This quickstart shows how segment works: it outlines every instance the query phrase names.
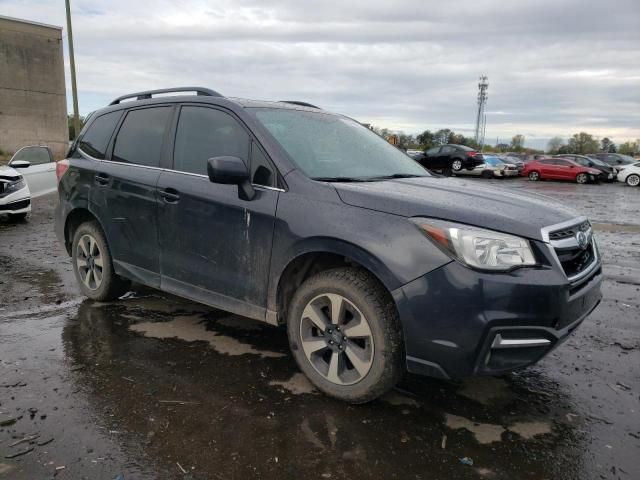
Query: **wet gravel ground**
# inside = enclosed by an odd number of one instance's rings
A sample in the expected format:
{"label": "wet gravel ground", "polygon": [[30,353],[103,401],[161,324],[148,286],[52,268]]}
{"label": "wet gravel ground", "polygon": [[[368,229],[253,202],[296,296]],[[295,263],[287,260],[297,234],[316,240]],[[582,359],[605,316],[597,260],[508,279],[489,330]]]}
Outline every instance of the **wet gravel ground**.
{"label": "wet gravel ground", "polygon": [[115,303],[97,303],[79,297],[68,258],[53,236],[53,195],[36,200],[29,220],[15,224],[0,216],[0,479],[173,479],[322,478],[474,479],[640,479],[640,195],[640,191],[620,184],[583,186],[562,183],[472,179],[510,188],[538,191],[574,206],[591,217],[605,262],[604,301],[568,341],[538,365],[500,378],[478,378],[456,383],[409,377],[387,397],[364,406],[350,406],[316,393],[297,369],[288,353],[285,331],[140,287]]}

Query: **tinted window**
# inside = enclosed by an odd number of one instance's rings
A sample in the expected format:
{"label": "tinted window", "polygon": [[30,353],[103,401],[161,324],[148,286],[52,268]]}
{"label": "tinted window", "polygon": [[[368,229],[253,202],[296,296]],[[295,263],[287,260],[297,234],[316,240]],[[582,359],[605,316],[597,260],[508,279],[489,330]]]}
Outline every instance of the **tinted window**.
{"label": "tinted window", "polygon": [[167,121],[171,112],[171,107],[157,107],[145,109],[133,110],[128,113],[117,135],[112,158],[116,161],[158,167],[160,163],[161,150]]}
{"label": "tinted window", "polygon": [[11,161],[17,161],[17,160],[30,162],[31,165],[39,165],[52,162],[51,160],[48,149],[44,147],[39,147],[36,146],[32,147],[27,147],[23,148],[17,152],[14,156]]}
{"label": "tinted window", "polygon": [[441,153],[450,153],[456,150],[455,149],[454,147],[447,146],[443,146],[441,150]]}
{"label": "tinted window", "polygon": [[466,152],[470,151],[474,151],[474,149],[463,145],[459,145],[457,148],[457,150],[465,151]]}
{"label": "tinted window", "polygon": [[554,161],[555,165],[567,167],[571,165],[571,163],[567,161],[558,159]]}
{"label": "tinted window", "polygon": [[83,135],[79,143],[79,148],[85,153],[95,158],[101,159],[105,159],[106,149],[114,129],[121,116],[122,111],[116,111],[97,117],[89,126],[87,130]]}
{"label": "tinted window", "polygon": [[440,149],[440,147],[435,147],[430,149],[426,152],[427,154],[428,155],[434,155],[438,153]]}
{"label": "tinted window", "polygon": [[207,171],[207,160],[212,157],[223,156],[236,156],[248,163],[249,136],[240,124],[230,115],[221,111],[205,107],[185,106],[181,110],[175,141],[174,156],[174,170],[206,175]]}
{"label": "tinted window", "polygon": [[542,160],[538,160],[538,164],[539,163],[547,165],[553,165],[554,163],[554,161],[552,160],[548,160],[540,159]]}
{"label": "tinted window", "polygon": [[265,155],[255,142],[252,142],[251,163],[251,175],[252,183],[266,186],[275,187],[275,175],[273,169]]}

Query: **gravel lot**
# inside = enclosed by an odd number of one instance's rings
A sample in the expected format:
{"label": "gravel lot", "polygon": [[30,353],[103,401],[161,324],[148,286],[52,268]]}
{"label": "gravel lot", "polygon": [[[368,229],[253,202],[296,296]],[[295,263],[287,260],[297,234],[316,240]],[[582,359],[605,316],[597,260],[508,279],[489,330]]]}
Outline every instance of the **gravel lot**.
{"label": "gravel lot", "polygon": [[640,479],[640,191],[621,184],[581,185],[563,183],[470,179],[508,188],[533,190],[572,205],[592,219],[605,263],[604,301],[567,342],[537,366],[499,378],[479,378],[453,383],[410,377],[385,398],[364,406],[350,406],[315,393],[289,357],[285,331],[140,287],[118,302],[98,303],[79,297],[69,260],[53,235],[53,195],[34,201],[34,212],[26,222],[13,223],[0,216],[0,479],[70,478],[113,479],[122,474],[125,479],[369,478],[428,479]]}

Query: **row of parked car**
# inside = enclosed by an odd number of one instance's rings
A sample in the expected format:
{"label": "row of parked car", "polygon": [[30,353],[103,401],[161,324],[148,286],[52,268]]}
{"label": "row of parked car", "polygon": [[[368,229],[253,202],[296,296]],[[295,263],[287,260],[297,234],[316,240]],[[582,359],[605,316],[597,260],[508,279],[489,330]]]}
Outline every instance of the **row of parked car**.
{"label": "row of parked car", "polygon": [[618,180],[632,186],[640,186],[640,162],[629,156],[620,154],[600,153],[589,155],[566,154],[551,156],[537,154],[535,155],[512,153],[494,154],[486,154],[462,145],[442,145],[425,151],[411,150],[406,151],[416,161],[430,170],[441,171],[446,175],[469,175],[490,178],[498,178],[522,176],[528,177],[531,181],[546,180],[559,180],[574,181],[581,184],[593,182],[612,182]]}

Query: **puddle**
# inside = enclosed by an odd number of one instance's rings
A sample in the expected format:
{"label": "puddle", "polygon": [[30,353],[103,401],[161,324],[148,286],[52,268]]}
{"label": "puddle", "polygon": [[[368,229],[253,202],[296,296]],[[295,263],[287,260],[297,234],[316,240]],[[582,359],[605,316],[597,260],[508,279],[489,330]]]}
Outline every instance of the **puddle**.
{"label": "puddle", "polygon": [[283,381],[272,381],[268,384],[274,386],[279,386],[283,388],[291,393],[296,395],[316,393],[316,391],[312,384],[309,381],[304,374],[300,373],[295,373],[289,380]]}
{"label": "puddle", "polygon": [[406,395],[401,394],[397,392],[392,391],[384,395],[381,400],[395,406],[408,406],[419,407],[421,404],[416,400]]}
{"label": "puddle", "polygon": [[505,428],[499,425],[474,422],[468,419],[454,415],[446,414],[446,426],[454,430],[461,429],[466,429],[472,433],[480,444],[488,444],[501,441],[501,436],[506,430]]}
{"label": "puddle", "polygon": [[264,358],[277,358],[286,357],[284,353],[260,350],[249,344],[243,343],[233,338],[215,333],[206,329],[205,325],[202,320],[197,317],[188,316],[179,316],[168,322],[146,322],[130,325],[129,328],[134,331],[142,334],[147,337],[160,338],[158,339],[176,338],[190,342],[199,341],[205,341],[209,343],[213,349],[219,353],[234,356],[248,354],[252,354],[259,355]]}
{"label": "puddle", "polygon": [[465,380],[462,387],[458,392],[458,394],[485,405],[500,404],[508,403],[514,396],[506,381],[500,378],[490,377],[472,377]]}
{"label": "puddle", "polygon": [[510,432],[511,431],[518,434],[523,438],[528,440],[540,435],[548,434],[552,431],[550,423],[535,421],[530,422],[519,422],[512,425],[508,428]]}
{"label": "puddle", "polygon": [[466,418],[450,414],[446,414],[446,426],[454,430],[465,429],[471,432],[480,444],[488,444],[501,441],[503,433],[507,431],[514,433],[526,440],[530,440],[537,436],[551,433],[552,429],[549,423],[540,421],[518,422],[505,428],[501,425],[475,422]]}

